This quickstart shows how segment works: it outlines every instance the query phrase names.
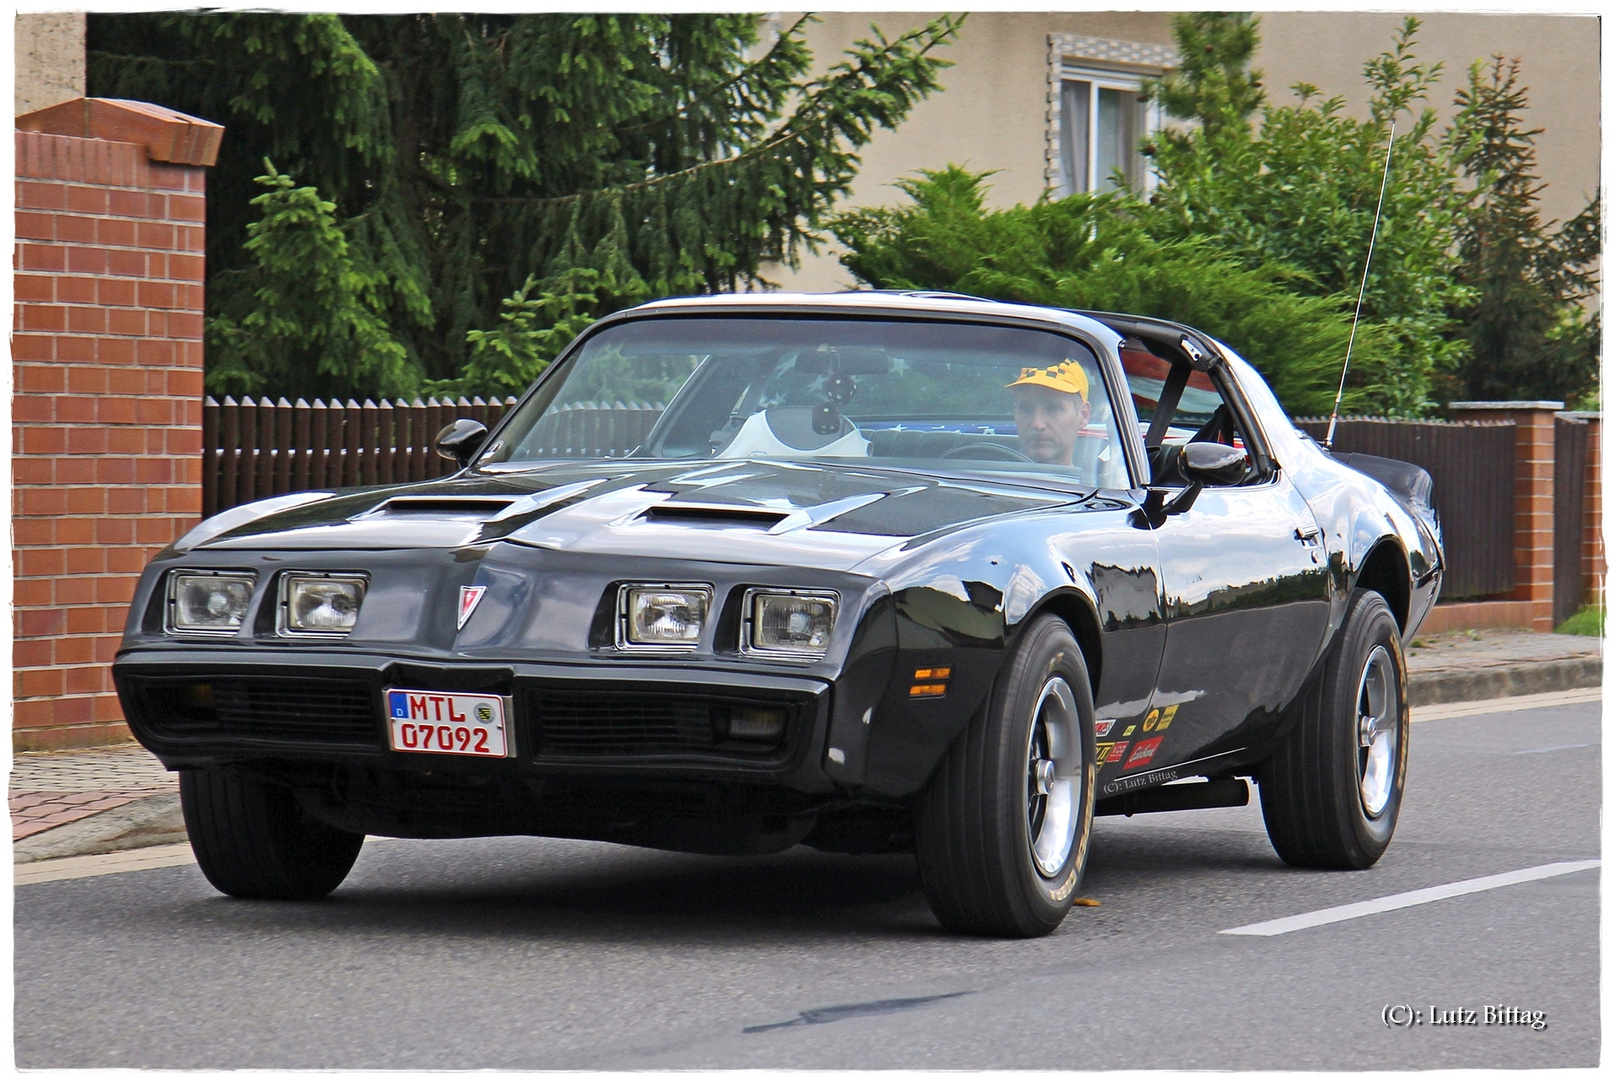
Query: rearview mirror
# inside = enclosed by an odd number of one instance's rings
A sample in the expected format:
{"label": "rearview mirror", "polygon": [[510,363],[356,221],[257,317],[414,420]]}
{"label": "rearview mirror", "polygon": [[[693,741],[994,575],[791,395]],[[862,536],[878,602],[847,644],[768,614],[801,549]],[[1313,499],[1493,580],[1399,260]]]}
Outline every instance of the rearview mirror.
{"label": "rearview mirror", "polygon": [[1216,442],[1191,442],[1184,445],[1179,453],[1179,470],[1189,482],[1210,486],[1230,486],[1240,483],[1247,476],[1249,465],[1248,458],[1244,450]]}
{"label": "rearview mirror", "polygon": [[468,466],[471,460],[486,440],[488,428],[480,422],[465,418],[461,418],[440,430],[435,441],[435,450],[440,457],[456,461],[462,468]]}

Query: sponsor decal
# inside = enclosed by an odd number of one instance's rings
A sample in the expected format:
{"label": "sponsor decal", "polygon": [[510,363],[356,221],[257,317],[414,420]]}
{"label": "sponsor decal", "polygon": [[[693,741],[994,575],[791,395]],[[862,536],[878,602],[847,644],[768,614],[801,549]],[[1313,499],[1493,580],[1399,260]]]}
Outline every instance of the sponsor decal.
{"label": "sponsor decal", "polygon": [[1154,731],[1165,731],[1170,725],[1178,708],[1176,704],[1163,709],[1151,709],[1142,724],[1142,730],[1146,733]]}
{"label": "sponsor decal", "polygon": [[1163,739],[1160,735],[1156,737],[1138,742],[1124,768],[1131,768],[1148,763],[1152,759]]}
{"label": "sponsor decal", "polygon": [[1124,740],[1113,745],[1107,760],[1110,763],[1118,763],[1124,758],[1129,744]]}
{"label": "sponsor decal", "polygon": [[457,630],[462,629],[469,619],[479,603],[486,590],[486,586],[476,585],[474,586],[461,586],[459,593],[459,608],[457,624]]}
{"label": "sponsor decal", "polygon": [[1115,744],[1108,742],[1101,742],[1096,744],[1095,762],[1100,765],[1105,764],[1108,759],[1108,755]]}
{"label": "sponsor decal", "polygon": [[1107,737],[1115,722],[1113,719],[1095,720],[1095,735],[1100,738]]}
{"label": "sponsor decal", "polygon": [[1130,725],[1122,732],[1123,736],[1129,736],[1133,735],[1137,728],[1137,725]]}

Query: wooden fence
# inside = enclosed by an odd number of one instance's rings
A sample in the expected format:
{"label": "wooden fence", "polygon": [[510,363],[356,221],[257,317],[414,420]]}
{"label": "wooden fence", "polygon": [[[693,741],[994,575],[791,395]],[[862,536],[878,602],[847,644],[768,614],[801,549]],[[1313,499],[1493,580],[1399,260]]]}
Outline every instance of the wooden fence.
{"label": "wooden fence", "polygon": [[[438,431],[460,417],[475,419],[492,428],[517,399],[498,401],[462,398],[407,402],[298,402],[207,397],[203,411],[203,509],[206,516],[245,502],[294,491],[421,481],[455,472],[457,463],[437,456],[434,445]],[[641,444],[663,409],[661,404],[581,402],[562,406],[544,418],[528,441],[534,451],[576,457],[618,457]]]}
{"label": "wooden fence", "polygon": [[206,516],[241,503],[293,491],[426,480],[452,472],[456,463],[437,457],[433,445],[437,432],[457,418],[470,417],[491,427],[516,400],[488,402],[477,399],[380,402],[296,402],[224,398],[221,403],[208,396],[203,407],[203,511]]}
{"label": "wooden fence", "polygon": [[[1442,599],[1458,599],[1507,593],[1514,588],[1515,544],[1515,424],[1510,421],[1418,422],[1377,418],[1340,419],[1333,443],[1335,451],[1368,454],[1410,462],[1431,473],[1435,506],[1440,513],[1448,570],[1441,590]],[[1321,441],[1327,431],[1327,418],[1302,418],[1295,424]]]}

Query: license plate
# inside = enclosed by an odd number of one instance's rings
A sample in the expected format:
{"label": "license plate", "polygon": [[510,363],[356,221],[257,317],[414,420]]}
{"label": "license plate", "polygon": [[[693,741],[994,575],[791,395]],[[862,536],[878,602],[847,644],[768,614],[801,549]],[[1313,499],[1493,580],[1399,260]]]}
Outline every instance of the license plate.
{"label": "license plate", "polygon": [[387,690],[390,746],[394,751],[485,757],[508,757],[504,699],[498,696],[401,689]]}

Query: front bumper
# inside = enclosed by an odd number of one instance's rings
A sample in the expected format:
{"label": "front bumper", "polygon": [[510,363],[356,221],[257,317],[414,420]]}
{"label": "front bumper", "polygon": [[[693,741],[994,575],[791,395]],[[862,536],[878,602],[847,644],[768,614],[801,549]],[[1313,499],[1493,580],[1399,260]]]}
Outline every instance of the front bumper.
{"label": "front bumper", "polygon": [[[832,795],[838,784],[825,770],[825,749],[835,702],[834,687],[823,678],[715,670],[685,665],[572,665],[549,663],[434,662],[352,652],[278,651],[244,656],[241,650],[188,648],[125,651],[114,664],[113,677],[132,733],[170,769],[237,764],[329,765],[424,775],[496,779],[543,778],[612,781],[652,780],[709,781],[781,788],[807,795]],[[502,695],[507,703],[511,756],[499,759],[398,752],[389,748],[384,690],[394,688]],[[784,738],[768,746],[701,737],[703,711],[760,707],[786,711]],[[188,689],[206,684],[205,708]]]}

